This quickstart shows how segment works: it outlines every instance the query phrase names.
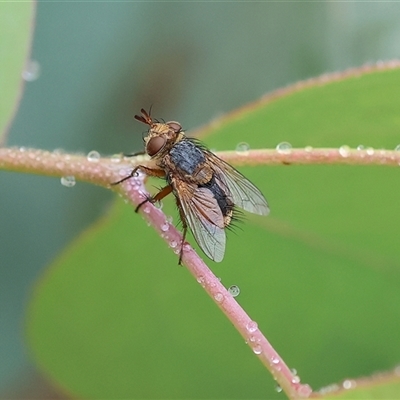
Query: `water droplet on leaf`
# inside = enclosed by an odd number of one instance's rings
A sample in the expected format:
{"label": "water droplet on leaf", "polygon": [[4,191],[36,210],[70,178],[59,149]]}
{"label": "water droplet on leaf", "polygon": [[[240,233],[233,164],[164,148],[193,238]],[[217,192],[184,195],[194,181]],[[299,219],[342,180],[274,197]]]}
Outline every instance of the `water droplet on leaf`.
{"label": "water droplet on leaf", "polygon": [[240,293],[240,289],[237,285],[233,285],[228,288],[228,292],[234,297],[237,297]]}
{"label": "water droplet on leaf", "polygon": [[66,187],[71,187],[75,186],[76,182],[76,181],[74,176],[62,176],[60,182],[61,180],[61,184]]}

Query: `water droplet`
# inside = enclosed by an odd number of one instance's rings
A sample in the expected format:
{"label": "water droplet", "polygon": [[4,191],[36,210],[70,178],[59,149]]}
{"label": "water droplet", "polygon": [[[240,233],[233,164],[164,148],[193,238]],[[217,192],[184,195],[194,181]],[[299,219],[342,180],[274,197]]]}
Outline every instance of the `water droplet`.
{"label": "water droplet", "polygon": [[358,145],[357,148],[358,151],[361,151],[365,149],[365,146],[363,145]]}
{"label": "water droplet", "polygon": [[350,147],[346,145],[344,145],[339,148],[339,154],[343,157],[348,157],[350,154]]}
{"label": "water droplet", "polygon": [[273,357],[271,360],[274,365],[275,363],[275,365],[280,363],[280,359],[277,357]]}
{"label": "water droplet", "polygon": [[218,293],[215,294],[214,297],[215,300],[220,303],[221,302],[222,302],[224,298],[223,294],[218,292]]}
{"label": "water droplet", "polygon": [[312,146],[306,146],[305,149],[306,152],[311,152],[313,150]]}
{"label": "water droplet", "polygon": [[293,375],[297,375],[297,370],[295,368],[291,368],[291,372]]}
{"label": "water droplet", "polygon": [[275,390],[277,393],[281,393],[283,389],[282,388],[281,386],[277,385],[275,386]]}
{"label": "water droplet", "polygon": [[259,345],[257,345],[253,347],[253,352],[258,355],[262,353],[262,347]]}
{"label": "water droplet", "polygon": [[374,149],[372,147],[368,147],[366,150],[367,154],[369,155],[373,155],[374,153]]}
{"label": "water droplet", "polygon": [[400,145],[397,145],[394,150],[396,151],[400,151]]}
{"label": "water droplet", "polygon": [[356,387],[357,386],[355,381],[353,380],[345,380],[344,382],[343,380],[342,387],[345,389],[351,389]]}
{"label": "water droplet", "polygon": [[167,222],[170,224],[172,224],[173,220],[173,217],[171,216],[167,216]]}
{"label": "water droplet", "polygon": [[30,82],[34,81],[39,78],[40,72],[40,65],[37,61],[33,60],[29,60],[26,66],[24,71],[22,73],[22,77],[25,81]]}
{"label": "water droplet", "polygon": [[246,328],[248,332],[253,333],[258,330],[258,324],[254,321],[250,321],[246,324]]}
{"label": "water droplet", "polygon": [[300,377],[296,375],[296,376],[293,377],[291,381],[291,382],[295,384],[300,383]]}
{"label": "water droplet", "polygon": [[292,149],[292,145],[290,143],[286,142],[280,142],[276,147],[277,152],[280,154],[290,154]]}
{"label": "water droplet", "polygon": [[115,154],[113,155],[112,155],[110,160],[111,160],[112,163],[117,163],[121,162],[122,156],[121,154]]}
{"label": "water droplet", "polygon": [[146,205],[146,206],[143,207],[143,212],[147,214],[151,213],[150,212],[150,207]]}
{"label": "water droplet", "polygon": [[[162,201],[158,201],[154,203],[154,205],[157,209],[161,210],[163,207],[163,203]],[[136,175],[137,170],[135,173]]]}
{"label": "water droplet", "polygon": [[100,156],[99,152],[95,151],[90,151],[87,155],[87,160],[90,162],[98,162],[100,160]]}
{"label": "water droplet", "polygon": [[164,232],[167,232],[169,229],[169,223],[167,222],[165,223],[161,226],[161,230]]}
{"label": "water droplet", "polygon": [[174,240],[172,240],[169,244],[171,248],[175,248],[177,246],[177,242]]}
{"label": "water droplet", "polygon": [[130,175],[131,170],[130,172],[129,170],[125,168],[121,168],[118,172],[118,175],[122,177],[126,177],[126,176]]}
{"label": "water droplet", "polygon": [[203,276],[199,276],[197,279],[197,282],[203,287],[205,287],[206,281],[205,283],[205,278]]}
{"label": "water droplet", "polygon": [[310,386],[306,384],[302,384],[297,390],[297,394],[298,394],[300,398],[309,398],[312,393],[312,390]]}
{"label": "water droplet", "polygon": [[237,144],[236,148],[236,152],[239,154],[243,155],[247,155],[250,148],[249,144],[245,142],[241,142]]}
{"label": "water droplet", "polygon": [[75,186],[76,182],[75,177],[73,176],[64,176],[62,177],[61,178],[61,184],[66,187],[71,187]]}
{"label": "water droplet", "polygon": [[240,293],[240,289],[237,285],[233,285],[228,288],[228,292],[234,297],[237,297]]}

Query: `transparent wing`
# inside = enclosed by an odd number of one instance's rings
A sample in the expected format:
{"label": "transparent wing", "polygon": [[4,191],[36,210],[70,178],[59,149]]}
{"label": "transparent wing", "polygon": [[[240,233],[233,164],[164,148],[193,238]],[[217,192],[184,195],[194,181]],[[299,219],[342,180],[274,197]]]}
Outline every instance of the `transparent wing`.
{"label": "transparent wing", "polygon": [[209,151],[204,152],[208,160],[215,173],[215,178],[221,187],[226,189],[231,194],[234,204],[247,211],[255,214],[264,215],[268,215],[270,210],[267,202],[264,196],[256,186],[254,185],[238,171],[230,165]]}
{"label": "transparent wing", "polygon": [[224,221],[223,216],[218,204],[211,191],[205,188],[199,188],[180,181],[174,183],[178,199],[182,207],[185,217],[187,223],[192,232],[195,239],[200,247],[209,258],[216,262],[222,261],[225,251],[226,237],[224,227]]}

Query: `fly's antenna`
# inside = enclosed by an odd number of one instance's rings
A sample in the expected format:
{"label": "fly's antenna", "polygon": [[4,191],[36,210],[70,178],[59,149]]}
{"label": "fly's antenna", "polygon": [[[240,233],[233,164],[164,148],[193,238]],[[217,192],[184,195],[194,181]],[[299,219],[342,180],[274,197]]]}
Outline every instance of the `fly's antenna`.
{"label": "fly's antenna", "polygon": [[139,121],[150,126],[153,124],[153,121],[150,115],[151,113],[151,106],[149,111],[150,112],[148,112],[142,108],[141,110],[141,114],[143,115],[135,115],[134,118]]}

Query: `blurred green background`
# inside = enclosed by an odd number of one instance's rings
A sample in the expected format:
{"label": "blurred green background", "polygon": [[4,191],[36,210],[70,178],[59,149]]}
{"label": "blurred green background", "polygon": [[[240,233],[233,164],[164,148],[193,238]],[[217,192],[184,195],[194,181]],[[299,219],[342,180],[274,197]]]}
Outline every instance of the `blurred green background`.
{"label": "blurred green background", "polygon": [[[132,118],[141,107],[153,106],[153,115],[180,121],[186,129],[198,127],[219,115],[260,97],[267,92],[302,79],[383,59],[399,58],[400,52],[400,4],[386,3],[166,3],[50,3],[38,3],[32,54],[32,59],[37,60],[41,68],[38,80],[27,83],[18,114],[9,133],[8,145],[86,152],[94,149],[104,154],[134,151],[140,147],[142,129]],[[72,190],[61,186],[59,179],[1,173],[0,209],[4,211],[0,226],[0,312],[1,322],[0,393],[18,396],[24,383],[33,397],[38,377],[27,357],[23,334],[24,314],[33,284],[44,268],[72,238],[108,208],[113,195],[101,189],[78,183]]]}

